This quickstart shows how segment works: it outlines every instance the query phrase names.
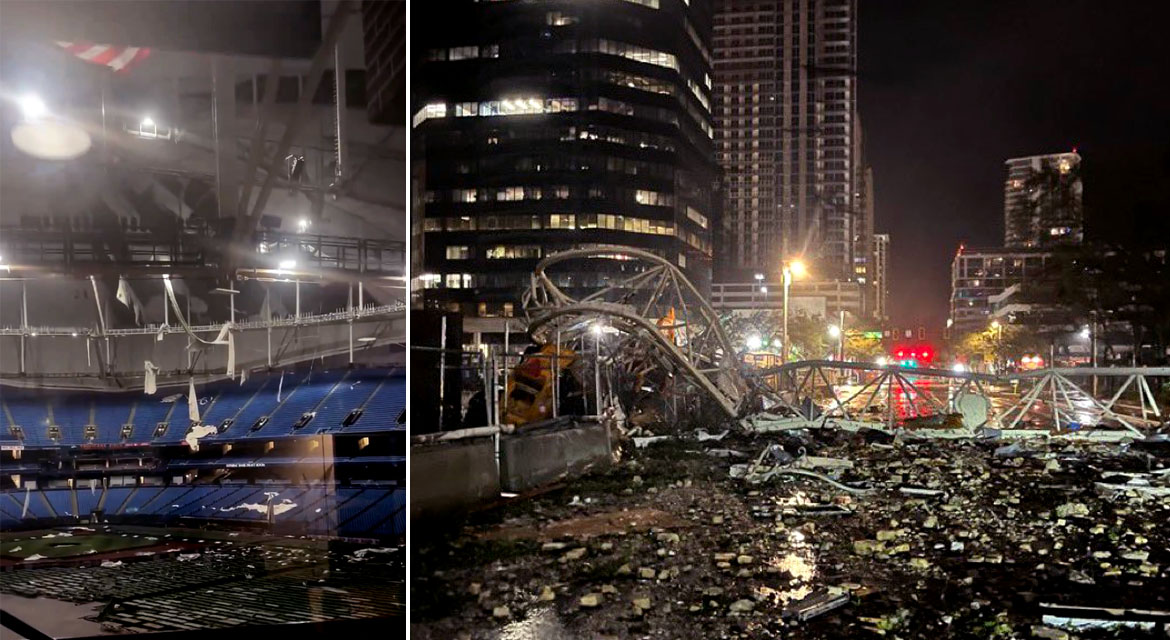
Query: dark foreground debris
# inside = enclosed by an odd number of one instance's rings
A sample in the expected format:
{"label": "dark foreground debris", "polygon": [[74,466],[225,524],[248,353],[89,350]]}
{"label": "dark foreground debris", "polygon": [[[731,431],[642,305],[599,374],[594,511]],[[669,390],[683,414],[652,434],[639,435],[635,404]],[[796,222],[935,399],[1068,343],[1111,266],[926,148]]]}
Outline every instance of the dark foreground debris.
{"label": "dark foreground debris", "polygon": [[[612,471],[475,517],[460,530],[439,536],[413,531],[412,637],[498,639],[589,638],[1099,638],[1166,637],[1170,627],[1170,454],[1161,446],[1027,441],[1011,451],[996,451],[1001,443],[968,441],[877,442],[863,435],[826,430],[773,437],[729,436],[717,442],[666,439],[626,451],[627,459]],[[728,471],[743,461],[707,455],[708,448],[756,452],[777,444],[790,453],[792,467],[810,474],[771,473],[736,480]],[[782,465],[785,457],[776,451],[767,464]]]}

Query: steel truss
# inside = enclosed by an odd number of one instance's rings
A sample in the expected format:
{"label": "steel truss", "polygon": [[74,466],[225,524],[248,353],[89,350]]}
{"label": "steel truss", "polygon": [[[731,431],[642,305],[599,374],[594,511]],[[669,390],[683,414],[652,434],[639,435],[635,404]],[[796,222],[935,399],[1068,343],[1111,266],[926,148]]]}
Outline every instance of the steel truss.
{"label": "steel truss", "polygon": [[[1011,431],[1020,425],[1060,431],[1110,422],[1141,436],[1140,426],[1157,424],[1165,413],[1157,404],[1148,377],[1170,377],[1170,368],[1063,368],[999,375],[941,369],[888,366],[857,362],[801,361],[764,369],[748,368],[739,358],[713,308],[673,263],[652,253],[628,247],[602,245],[556,253],[538,263],[523,299],[533,339],[546,344],[591,344],[590,330],[617,336],[599,350],[607,365],[640,380],[657,380],[659,393],[711,400],[728,419],[756,413],[745,425],[771,421],[775,428],[824,427],[827,422],[892,429],[913,419],[929,424],[929,419],[959,413],[960,398],[973,395],[986,401],[987,417],[982,425]],[[620,265],[623,275],[578,299],[565,290],[572,282],[561,270],[583,271],[580,262],[608,260]],[[1098,398],[1072,380],[1091,376],[1126,380],[1110,399]],[[1138,405],[1122,407],[1119,399],[1132,386],[1138,390]],[[848,380],[856,380],[860,388],[841,390]]]}
{"label": "steel truss", "polygon": [[[747,396],[745,380],[739,373],[740,364],[716,313],[684,275],[670,262],[652,253],[627,247],[603,245],[557,253],[542,260],[537,266],[523,301],[530,319],[529,329],[536,341],[551,343],[559,331],[562,341],[584,340],[591,329],[617,334],[617,343],[608,345],[613,365],[642,379],[657,375],[672,376],[689,386],[699,389],[703,397],[712,400],[727,417],[738,417]],[[578,300],[561,288],[558,270],[569,261],[617,260],[628,275]]]}
{"label": "steel truss", "polygon": [[[984,426],[1012,430],[1020,426],[1065,431],[1112,422],[1140,437],[1145,435],[1138,425],[1157,425],[1165,412],[1158,406],[1148,377],[1170,377],[1170,368],[1059,368],[1004,375],[996,375],[836,361],[802,361],[747,373],[753,377],[772,382],[768,389],[777,401],[796,412],[805,423],[822,427],[829,419],[881,425],[891,429],[908,419],[939,417],[959,412],[958,399],[971,394],[987,400],[988,416]],[[1096,397],[1072,379],[1086,377],[1125,379],[1110,399]],[[1138,390],[1138,404],[1120,411],[1119,398],[1132,386]],[[999,408],[990,401],[998,387],[1020,388],[1018,399],[1011,400],[1016,391],[998,391],[1010,403]],[[842,394],[843,381],[856,377],[861,386]],[[903,411],[900,417],[895,410],[900,400]],[[870,408],[880,408],[881,416],[874,416]]]}

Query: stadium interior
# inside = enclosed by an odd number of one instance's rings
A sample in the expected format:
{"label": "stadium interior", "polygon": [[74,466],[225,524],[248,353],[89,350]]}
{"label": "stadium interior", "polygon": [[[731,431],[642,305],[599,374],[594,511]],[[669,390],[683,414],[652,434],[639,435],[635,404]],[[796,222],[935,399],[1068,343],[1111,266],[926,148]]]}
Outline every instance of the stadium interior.
{"label": "stadium interior", "polygon": [[405,343],[406,221],[404,50],[405,4],[320,0],[277,0],[261,3],[46,3],[6,2],[0,50],[0,429],[0,635],[26,638],[215,631],[227,638],[261,626],[283,635],[342,633],[404,616],[406,489]]}

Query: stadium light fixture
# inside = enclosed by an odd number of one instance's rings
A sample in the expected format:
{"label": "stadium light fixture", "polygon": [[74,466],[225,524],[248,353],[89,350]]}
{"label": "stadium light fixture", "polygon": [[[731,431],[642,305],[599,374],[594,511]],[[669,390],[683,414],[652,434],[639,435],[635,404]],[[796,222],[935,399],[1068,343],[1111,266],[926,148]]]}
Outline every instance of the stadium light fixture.
{"label": "stadium light fixture", "polygon": [[281,260],[278,264],[279,270],[291,270],[296,268],[296,260],[287,259],[285,260]]}
{"label": "stadium light fixture", "polygon": [[49,112],[46,104],[39,96],[29,93],[18,98],[18,103],[21,109],[23,115],[26,120],[38,120],[47,116]]}

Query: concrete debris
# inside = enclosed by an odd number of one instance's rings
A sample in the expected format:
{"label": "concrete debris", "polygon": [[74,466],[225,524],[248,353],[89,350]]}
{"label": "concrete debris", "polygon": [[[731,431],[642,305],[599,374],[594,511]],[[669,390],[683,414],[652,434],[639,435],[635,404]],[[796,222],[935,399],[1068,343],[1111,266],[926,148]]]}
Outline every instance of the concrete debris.
{"label": "concrete debris", "polygon": [[795,618],[802,622],[806,621],[843,606],[849,602],[849,598],[845,593],[832,594],[826,590],[807,597],[786,607],[783,616],[791,618]]}
{"label": "concrete debris", "polygon": [[[1144,449],[1108,440],[1041,438],[1003,442],[1012,433],[982,429],[983,438],[912,439],[878,429],[778,428],[721,436],[718,449],[759,452],[747,461],[723,458],[685,442],[634,451],[613,468],[563,489],[473,519],[448,540],[425,540],[418,562],[428,570],[412,587],[416,593],[459,594],[456,598],[433,597],[412,612],[412,622],[435,639],[468,631],[473,638],[522,637],[503,630],[552,618],[557,624],[549,637],[821,639],[859,637],[943,640],[947,638],[1096,640],[1161,631],[1170,621],[1156,616],[1170,608],[1170,527],[1170,450],[1162,442]],[[508,606],[509,618],[497,620],[483,602],[461,595],[472,582],[481,583],[491,607]],[[1045,608],[1042,602],[1098,602],[1100,607]],[[743,422],[781,423],[795,418],[777,413]],[[482,539],[485,531],[539,533]],[[610,524],[581,527],[589,518]]]}

